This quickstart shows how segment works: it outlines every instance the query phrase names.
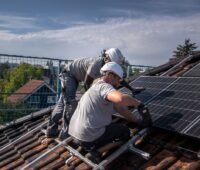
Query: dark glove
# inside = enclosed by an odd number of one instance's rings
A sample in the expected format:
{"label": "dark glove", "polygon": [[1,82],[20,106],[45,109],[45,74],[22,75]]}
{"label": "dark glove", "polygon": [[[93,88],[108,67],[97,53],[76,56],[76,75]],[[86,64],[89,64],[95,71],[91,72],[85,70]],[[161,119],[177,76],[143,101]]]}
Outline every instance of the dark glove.
{"label": "dark glove", "polygon": [[142,122],[142,126],[144,127],[151,126],[152,125],[152,121],[150,113],[148,107],[147,109],[147,105],[146,107],[142,102],[138,107],[137,109],[139,113],[142,117],[143,121]]}

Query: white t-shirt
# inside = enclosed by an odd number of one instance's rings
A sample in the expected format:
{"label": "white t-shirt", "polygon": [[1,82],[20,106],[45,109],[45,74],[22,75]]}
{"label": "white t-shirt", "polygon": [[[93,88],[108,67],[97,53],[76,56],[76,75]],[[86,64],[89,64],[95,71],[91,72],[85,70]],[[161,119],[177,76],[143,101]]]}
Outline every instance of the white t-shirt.
{"label": "white t-shirt", "polygon": [[105,131],[105,127],[111,123],[112,119],[112,114],[115,113],[114,107],[114,103],[110,102],[105,99],[108,93],[109,93],[114,90],[115,90],[113,86],[107,83],[102,80],[100,80],[93,84],[90,88],[82,97],[71,119],[69,126],[69,134],[77,139],[88,142],[91,142],[95,140],[101,136]]}

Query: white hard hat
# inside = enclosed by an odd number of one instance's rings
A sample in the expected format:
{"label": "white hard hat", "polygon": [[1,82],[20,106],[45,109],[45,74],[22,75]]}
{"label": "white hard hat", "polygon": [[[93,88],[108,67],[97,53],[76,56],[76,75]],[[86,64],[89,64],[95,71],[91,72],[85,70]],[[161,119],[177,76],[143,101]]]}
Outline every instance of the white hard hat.
{"label": "white hard hat", "polygon": [[101,69],[100,72],[102,74],[105,72],[112,72],[119,76],[121,78],[123,78],[123,70],[121,66],[115,62],[110,62],[106,63]]}
{"label": "white hard hat", "polygon": [[121,52],[118,48],[111,48],[107,50],[106,49],[105,54],[108,54],[109,58],[110,56],[111,61],[113,61],[119,64],[122,64],[124,60],[124,58]]}

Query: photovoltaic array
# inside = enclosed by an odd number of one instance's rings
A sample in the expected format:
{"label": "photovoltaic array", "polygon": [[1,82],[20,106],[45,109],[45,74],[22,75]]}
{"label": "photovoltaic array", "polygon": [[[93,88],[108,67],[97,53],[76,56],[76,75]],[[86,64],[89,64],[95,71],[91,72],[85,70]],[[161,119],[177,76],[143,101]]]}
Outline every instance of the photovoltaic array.
{"label": "photovoltaic array", "polygon": [[134,81],[130,83],[132,87],[142,86],[146,88],[146,90],[138,95],[136,95],[136,98],[147,104],[148,107],[152,116],[153,122],[153,126],[173,131],[190,136],[196,138],[200,138],[200,78],[194,77],[193,78],[189,77],[181,77],[177,78],[169,77],[155,77],[143,76],[145,77],[140,77]]}
{"label": "photovoltaic array", "polygon": [[200,77],[200,63],[194,67],[187,72],[182,76],[186,77]]}
{"label": "photovoltaic array", "polygon": [[[167,88],[170,84],[176,80],[176,78],[170,77],[157,77],[144,76],[140,77],[134,81],[133,81],[129,84],[133,87],[143,87],[147,89],[141,93],[137,95],[136,94],[136,98],[140,100],[144,103],[145,103],[161,92],[163,89]],[[126,88],[123,88],[122,91],[126,93],[130,93],[129,92]]]}

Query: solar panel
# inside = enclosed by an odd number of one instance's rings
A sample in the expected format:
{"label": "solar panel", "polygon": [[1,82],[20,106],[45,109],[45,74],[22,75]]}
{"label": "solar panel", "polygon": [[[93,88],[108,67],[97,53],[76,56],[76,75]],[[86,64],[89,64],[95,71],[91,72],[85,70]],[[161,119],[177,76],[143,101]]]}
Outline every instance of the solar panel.
{"label": "solar panel", "polygon": [[[135,96],[136,98],[144,103],[146,103],[148,101],[153,97],[157,95],[160,91],[164,89],[168,86],[174,81],[177,79],[173,77],[156,77],[158,76],[152,77],[146,76],[142,76],[135,80],[130,83],[131,86],[134,87],[145,87],[146,89],[146,90],[139,94]],[[127,89],[123,88],[122,91],[126,93],[130,92]]]}
{"label": "solar panel", "polygon": [[194,67],[184,74],[183,77],[200,77],[200,63]]}
{"label": "solar panel", "polygon": [[[146,77],[141,77],[131,83],[131,86],[142,86],[148,88],[143,92],[135,97],[141,100],[146,103],[149,109],[152,116],[153,122],[153,126],[172,131],[178,132],[178,133],[190,136],[197,138],[200,138],[200,119],[200,102],[200,78],[182,77],[177,78],[161,77],[152,77],[144,76]],[[150,94],[148,99],[145,97],[148,93]],[[199,130],[193,130],[197,128]]]}

